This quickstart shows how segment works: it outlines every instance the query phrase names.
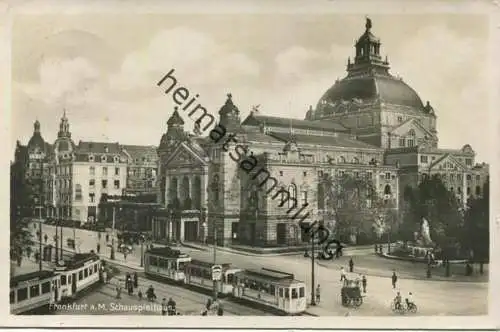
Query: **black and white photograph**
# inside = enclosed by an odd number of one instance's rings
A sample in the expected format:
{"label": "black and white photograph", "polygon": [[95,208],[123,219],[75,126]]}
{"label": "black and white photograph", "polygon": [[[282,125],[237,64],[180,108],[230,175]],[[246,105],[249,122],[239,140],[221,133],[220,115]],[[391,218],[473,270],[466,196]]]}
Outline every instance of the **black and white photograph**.
{"label": "black and white photograph", "polygon": [[[94,323],[105,327],[107,319],[94,316],[134,316],[122,319],[123,326],[134,325],[135,318],[147,314],[149,321],[173,323],[184,316],[211,316],[220,322],[239,316],[292,317],[303,326],[314,317],[335,317],[355,322],[366,316],[431,324],[425,317],[487,317],[492,313],[490,288],[494,216],[490,214],[491,174],[495,172],[497,116],[492,108],[494,47],[491,16],[486,12],[386,12],[352,3],[352,12],[336,11],[333,1],[326,11],[293,9],[284,10],[234,10],[235,3],[204,12],[196,11],[54,11],[12,13],[10,25],[10,140],[4,154],[10,168],[10,316],[44,320],[45,324],[91,315]],[[202,317],[191,319],[192,327],[206,327]],[[253,326],[252,317],[246,317],[237,324]]]}

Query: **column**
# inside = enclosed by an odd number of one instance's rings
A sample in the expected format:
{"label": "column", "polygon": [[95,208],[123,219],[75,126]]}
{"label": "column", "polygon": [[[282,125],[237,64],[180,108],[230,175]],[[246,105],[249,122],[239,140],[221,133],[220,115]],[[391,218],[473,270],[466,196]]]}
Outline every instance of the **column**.
{"label": "column", "polygon": [[[170,197],[169,197],[170,179],[170,177],[165,174],[165,188],[160,188],[161,191],[162,189],[165,196],[165,206],[167,206],[171,199],[174,199]],[[161,179],[160,182],[161,184]]]}
{"label": "column", "polygon": [[195,199],[194,201],[195,194],[194,194],[196,189],[195,186],[195,178],[196,174],[191,174],[189,177],[189,185],[190,189],[189,192],[189,196],[191,200],[191,207],[190,209],[192,210],[196,209],[195,204]]}
{"label": "column", "polygon": [[185,229],[185,221],[181,218],[179,225],[180,223],[180,241],[184,241]]}

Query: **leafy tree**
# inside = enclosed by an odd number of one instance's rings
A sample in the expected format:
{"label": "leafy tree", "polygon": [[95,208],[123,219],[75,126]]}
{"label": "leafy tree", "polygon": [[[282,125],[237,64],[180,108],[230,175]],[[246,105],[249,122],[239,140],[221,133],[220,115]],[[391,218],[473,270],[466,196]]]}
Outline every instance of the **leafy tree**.
{"label": "leafy tree", "polygon": [[489,261],[489,197],[489,177],[483,187],[483,196],[478,198],[473,198],[468,201],[468,208],[465,212],[464,223],[462,238],[462,243],[467,250],[472,250],[473,254],[473,261],[480,263],[482,272],[482,265]]}
{"label": "leafy tree", "polygon": [[22,261],[22,253],[34,244],[32,238],[32,234],[29,230],[29,224],[35,202],[36,196],[33,189],[33,185],[25,176],[25,169],[19,161],[11,165],[10,184],[10,258],[20,266]]}
{"label": "leafy tree", "polygon": [[390,209],[390,205],[379,197],[371,180],[345,174],[337,177],[326,175],[322,180],[322,184],[326,200],[326,210],[330,212],[336,221],[335,230],[336,236],[342,241],[350,241],[353,235],[359,235],[363,236],[365,241],[377,234],[380,236],[388,230],[387,217]]}
{"label": "leafy tree", "polygon": [[405,221],[400,229],[400,236],[406,240],[411,240],[412,233],[420,230],[422,219],[425,218],[429,222],[431,238],[435,244],[446,252],[450,250],[455,250],[456,244],[459,242],[463,225],[463,216],[458,201],[453,192],[448,190],[438,175],[424,178],[420,183],[417,188],[406,188],[404,193],[405,207]]}

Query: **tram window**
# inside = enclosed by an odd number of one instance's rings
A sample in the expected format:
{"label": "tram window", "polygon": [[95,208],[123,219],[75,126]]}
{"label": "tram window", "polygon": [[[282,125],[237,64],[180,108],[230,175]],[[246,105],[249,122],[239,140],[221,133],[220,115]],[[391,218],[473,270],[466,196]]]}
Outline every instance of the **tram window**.
{"label": "tram window", "polygon": [[149,258],[149,262],[151,266],[158,266],[158,261],[157,257],[153,256],[150,256]]}
{"label": "tram window", "polygon": [[51,290],[51,286],[50,282],[45,282],[44,284],[43,282],[41,289],[42,287],[42,294],[45,294],[50,292]]}
{"label": "tram window", "polygon": [[18,302],[26,300],[28,297],[28,289],[26,288],[20,288],[22,289],[18,289],[17,294],[17,298]]}
{"label": "tram window", "polygon": [[30,286],[30,298],[32,298],[40,295],[40,289],[39,284],[34,285]]}
{"label": "tram window", "polygon": [[305,297],[305,287],[300,287],[299,292],[299,297],[301,298]]}
{"label": "tram window", "polygon": [[98,264],[95,264],[94,267],[94,273],[97,273],[98,269]]}
{"label": "tram window", "polygon": [[181,271],[185,269],[186,265],[186,263],[184,262],[179,262],[178,265],[178,270]]}
{"label": "tram window", "polygon": [[82,280],[83,278],[83,271],[81,271],[83,270],[79,271],[78,278],[78,280]]}
{"label": "tram window", "polygon": [[16,292],[12,291],[10,293],[10,304],[15,303],[15,293]]}
{"label": "tram window", "polygon": [[162,267],[167,267],[166,262],[164,259],[159,259],[159,263],[158,266],[164,268]]}
{"label": "tram window", "polygon": [[269,289],[268,287],[269,291],[268,290],[269,294],[274,295],[275,295],[276,292],[275,287],[274,285],[269,285]]}
{"label": "tram window", "polygon": [[87,278],[88,276],[88,270],[86,267],[84,270],[84,278]]}
{"label": "tram window", "polygon": [[70,284],[72,280],[72,277],[70,276],[68,276],[68,284]]}
{"label": "tram window", "polygon": [[203,272],[203,278],[207,279],[211,279],[211,272],[207,271],[209,270],[204,269]]}
{"label": "tram window", "polygon": [[296,288],[292,288],[292,297],[290,298],[295,299],[299,298],[298,297],[297,289]]}
{"label": "tram window", "polygon": [[66,275],[61,275],[61,285],[66,285]]}
{"label": "tram window", "polygon": [[233,274],[232,273],[228,273],[226,276],[226,283],[229,284],[233,284],[233,283],[235,280],[235,278]]}
{"label": "tram window", "polygon": [[287,300],[290,296],[289,293],[290,295],[289,290],[289,288],[286,288],[285,291],[285,298],[287,298]]}
{"label": "tram window", "polygon": [[93,274],[93,268],[91,267],[90,266],[88,270],[89,272],[89,276]]}
{"label": "tram window", "polygon": [[282,299],[283,295],[283,288],[279,288],[279,297],[281,297]]}

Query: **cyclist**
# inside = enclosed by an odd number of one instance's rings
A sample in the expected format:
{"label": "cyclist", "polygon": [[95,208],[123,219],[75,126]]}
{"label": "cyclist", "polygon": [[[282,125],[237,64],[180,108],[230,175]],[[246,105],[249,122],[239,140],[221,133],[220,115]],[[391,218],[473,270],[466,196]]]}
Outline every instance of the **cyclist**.
{"label": "cyclist", "polygon": [[409,309],[413,307],[411,306],[415,306],[414,305],[413,299],[412,292],[409,292],[408,296],[406,298],[406,302],[407,306]]}
{"label": "cyclist", "polygon": [[401,308],[402,298],[400,292],[397,292],[397,294],[395,298],[394,299],[395,306],[396,310],[401,310]]}

